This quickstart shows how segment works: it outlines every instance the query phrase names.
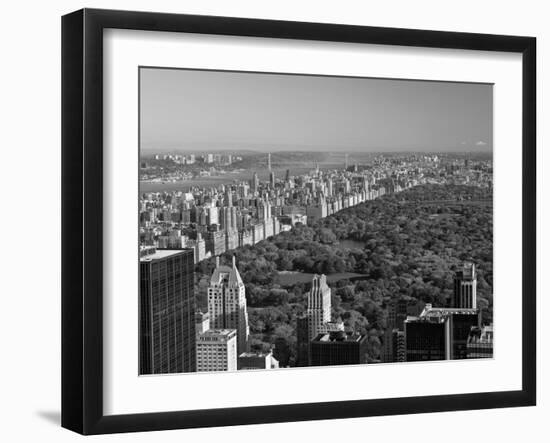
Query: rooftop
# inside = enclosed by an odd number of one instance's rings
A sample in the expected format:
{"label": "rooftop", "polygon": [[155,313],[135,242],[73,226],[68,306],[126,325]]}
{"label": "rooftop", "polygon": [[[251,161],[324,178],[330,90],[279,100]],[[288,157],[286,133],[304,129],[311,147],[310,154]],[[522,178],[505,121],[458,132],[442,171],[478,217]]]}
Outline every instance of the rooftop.
{"label": "rooftop", "polygon": [[145,255],[140,256],[140,262],[146,262],[154,260],[162,259],[180,254],[187,251],[193,251],[190,249],[180,249],[176,250],[166,249],[157,249],[153,251],[155,252],[148,253]]}
{"label": "rooftop", "polygon": [[358,333],[353,333],[349,334],[343,331],[334,331],[329,333],[323,333],[319,334],[314,338],[313,342],[327,342],[325,343],[334,342],[359,342],[365,337]]}
{"label": "rooftop", "polygon": [[430,304],[426,304],[424,309],[419,317],[443,315],[460,314],[477,315],[479,310],[471,308],[454,308],[434,307]]}
{"label": "rooftop", "polygon": [[232,267],[227,266],[219,264],[219,257],[216,257],[216,267],[211,277],[211,284],[220,284],[223,282],[228,283],[231,287],[244,285],[243,281],[237,268],[235,260],[235,255],[232,258]]}
{"label": "rooftop", "polygon": [[242,358],[264,358],[269,356],[273,356],[271,352],[267,353],[261,352],[257,353],[251,352],[243,352],[237,357]]}
{"label": "rooftop", "polygon": [[428,311],[423,311],[421,315],[430,315],[439,314],[443,315],[456,314],[466,314],[475,315],[478,313],[477,309],[465,308],[432,308]]}
{"label": "rooftop", "polygon": [[210,329],[200,334],[201,337],[224,337],[229,338],[232,336],[236,335],[236,330],[234,329]]}
{"label": "rooftop", "polygon": [[417,322],[421,322],[442,323],[448,318],[453,315],[478,315],[479,311],[477,309],[465,308],[452,308],[434,307],[430,304],[426,304],[424,310],[417,316],[407,316],[405,323]]}

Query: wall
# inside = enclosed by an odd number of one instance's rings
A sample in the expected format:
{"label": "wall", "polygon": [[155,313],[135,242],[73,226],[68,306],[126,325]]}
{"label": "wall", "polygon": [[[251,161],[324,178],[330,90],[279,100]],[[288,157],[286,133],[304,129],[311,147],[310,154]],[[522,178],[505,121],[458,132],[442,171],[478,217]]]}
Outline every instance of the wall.
{"label": "wall", "polygon": [[[359,24],[367,25],[537,36],[539,40],[539,153],[543,144],[544,122],[550,119],[548,108],[550,97],[540,80],[550,75],[549,46],[550,32],[543,2],[465,1],[458,2],[424,1],[361,2],[279,1],[271,3],[254,1],[165,1],[147,2],[142,0],[82,1],[53,0],[49,2],[4,2],[2,9],[2,56],[0,108],[3,123],[1,133],[2,185],[2,290],[2,315],[0,320],[2,359],[0,379],[1,434],[3,441],[73,441],[83,438],[58,427],[60,402],[60,41],[60,15],[84,7],[127,9]],[[99,437],[93,441],[176,441],[187,440],[241,442],[244,438],[269,442],[308,439],[322,441],[433,441],[462,442],[466,438],[478,441],[516,441],[529,436],[534,441],[543,441],[549,430],[548,424],[550,393],[545,377],[539,377],[539,407],[529,408],[284,424]],[[550,339],[548,324],[539,323],[539,373],[549,368],[547,346],[544,350],[540,343]],[[539,272],[549,266],[548,233],[543,233],[542,243],[547,247],[544,257],[540,254]],[[539,213],[539,226],[550,221],[548,203]],[[538,183],[548,197],[548,178],[541,178]],[[539,313],[549,306],[546,300],[539,301]],[[544,159],[546,171],[550,169],[547,156],[539,161],[539,172]],[[539,296],[550,289],[546,281],[539,291]]]}

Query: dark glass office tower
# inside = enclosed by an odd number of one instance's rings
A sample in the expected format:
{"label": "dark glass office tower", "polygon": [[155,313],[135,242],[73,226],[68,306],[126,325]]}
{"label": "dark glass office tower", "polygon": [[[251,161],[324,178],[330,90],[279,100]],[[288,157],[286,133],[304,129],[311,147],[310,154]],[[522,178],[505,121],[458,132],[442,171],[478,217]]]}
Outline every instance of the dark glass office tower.
{"label": "dark glass office tower", "polygon": [[158,250],[150,249],[142,251],[140,259],[140,331],[139,374],[164,374],[196,371],[195,301],[194,294],[194,253],[193,249],[177,250]]}
{"label": "dark glass office tower", "polygon": [[306,316],[298,317],[297,320],[297,356],[296,366],[302,367],[309,366],[309,345],[310,341],[309,334],[309,319],[307,315]]}
{"label": "dark glass office tower", "polygon": [[419,317],[408,317],[404,323],[406,340],[406,361],[461,359],[467,358],[467,343],[472,327],[480,327],[480,315],[478,309],[440,308],[434,308],[428,303]]}
{"label": "dark glass office tower", "polygon": [[467,343],[472,327],[481,327],[481,316],[479,310],[475,309],[460,309],[450,312],[451,320],[452,344],[453,342],[451,359],[466,359],[468,355]]}
{"label": "dark glass office tower", "polygon": [[367,335],[363,336],[357,333],[347,333],[343,331],[332,331],[328,333],[321,333],[310,342],[310,366],[328,366],[337,365],[360,364],[367,363],[366,355]]}
{"label": "dark glass office tower", "polygon": [[406,361],[450,360],[451,356],[451,331],[450,318],[448,315],[439,313],[432,315],[426,315],[416,318],[409,318],[404,322],[405,330]]}

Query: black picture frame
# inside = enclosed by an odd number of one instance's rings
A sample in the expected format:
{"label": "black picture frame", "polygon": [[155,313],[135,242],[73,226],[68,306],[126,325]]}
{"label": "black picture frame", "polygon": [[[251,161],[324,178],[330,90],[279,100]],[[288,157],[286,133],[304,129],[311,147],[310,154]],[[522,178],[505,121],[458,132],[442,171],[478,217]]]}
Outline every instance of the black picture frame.
{"label": "black picture frame", "polygon": [[[97,434],[296,421],[526,406],[536,405],[536,59],[536,38],[526,37],[387,28],[174,14],[83,9],[64,16],[62,24],[62,426],[82,434]],[[522,389],[514,391],[295,404],[106,416],[103,412],[102,274],[103,116],[103,30],[108,28],[307,40],[509,52],[522,54],[523,77],[522,120],[523,195],[522,320]]]}

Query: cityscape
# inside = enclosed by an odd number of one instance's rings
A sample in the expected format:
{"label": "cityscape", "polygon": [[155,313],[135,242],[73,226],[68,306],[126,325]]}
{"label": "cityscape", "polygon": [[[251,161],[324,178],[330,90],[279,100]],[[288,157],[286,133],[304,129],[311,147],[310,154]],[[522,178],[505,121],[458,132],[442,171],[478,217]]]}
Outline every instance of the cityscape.
{"label": "cityscape", "polygon": [[[492,153],[361,153],[220,151],[209,153],[142,153],[140,163],[140,374],[157,374],[448,360],[493,357],[492,290]],[[426,238],[428,233],[437,233],[437,238]]]}
{"label": "cityscape", "polygon": [[494,337],[493,298],[493,84],[301,74],[141,67],[139,78],[139,350],[139,375],[262,370],[304,370],[309,367],[437,362],[493,358]]}

